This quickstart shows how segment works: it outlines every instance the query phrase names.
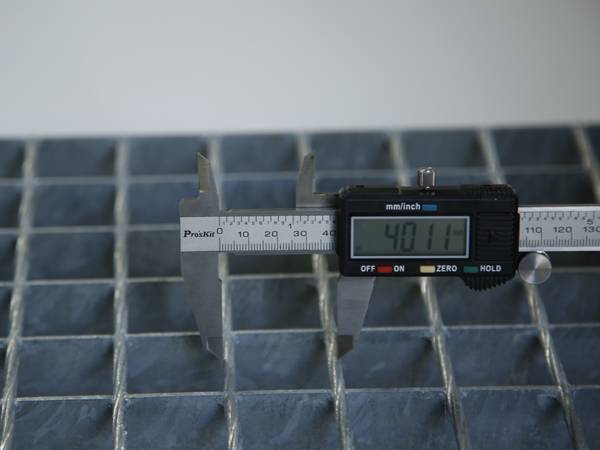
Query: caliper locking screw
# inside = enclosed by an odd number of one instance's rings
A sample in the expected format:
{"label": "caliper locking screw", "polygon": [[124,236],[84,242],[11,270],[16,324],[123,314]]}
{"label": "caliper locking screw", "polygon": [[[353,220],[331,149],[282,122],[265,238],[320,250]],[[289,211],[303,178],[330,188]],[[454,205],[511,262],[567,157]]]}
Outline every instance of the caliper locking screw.
{"label": "caliper locking screw", "polygon": [[424,190],[431,190],[435,185],[436,179],[436,175],[435,170],[431,167],[427,167],[425,168],[419,168],[417,171],[417,186]]}

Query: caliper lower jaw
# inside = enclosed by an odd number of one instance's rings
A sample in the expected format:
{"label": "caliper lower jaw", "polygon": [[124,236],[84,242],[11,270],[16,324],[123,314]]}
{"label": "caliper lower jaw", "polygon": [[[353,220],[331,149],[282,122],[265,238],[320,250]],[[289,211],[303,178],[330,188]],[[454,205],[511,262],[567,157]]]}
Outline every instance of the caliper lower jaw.
{"label": "caliper lower jaw", "polygon": [[338,280],[337,291],[337,344],[338,358],[349,352],[353,347],[356,340],[358,340],[368,308],[372,294],[375,281],[375,277],[348,277],[340,276]]}
{"label": "caliper lower jaw", "polygon": [[[337,316],[337,352],[339,358],[351,350],[359,337],[370,301],[375,281],[375,277],[345,277],[340,275],[337,286],[336,308]],[[315,164],[314,155],[310,154],[305,157],[302,164],[296,186],[296,208],[335,208],[337,199],[337,193],[320,193],[315,191]]]}
{"label": "caliper lower jaw", "polygon": [[[192,309],[199,332],[206,350],[222,360],[224,356],[223,341],[222,312],[222,296],[221,281],[219,275],[219,254],[215,252],[181,252],[181,268],[188,301]],[[219,215],[219,197],[209,160],[198,153],[199,192],[197,198],[187,198],[180,201],[179,207],[180,217],[209,216]]]}
{"label": "caliper lower jaw", "polygon": [[[192,309],[197,326],[206,350],[222,360],[224,355],[222,333],[222,293],[218,270],[218,253],[187,252],[181,254],[181,264],[187,298]],[[206,282],[210,278],[214,281]]]}

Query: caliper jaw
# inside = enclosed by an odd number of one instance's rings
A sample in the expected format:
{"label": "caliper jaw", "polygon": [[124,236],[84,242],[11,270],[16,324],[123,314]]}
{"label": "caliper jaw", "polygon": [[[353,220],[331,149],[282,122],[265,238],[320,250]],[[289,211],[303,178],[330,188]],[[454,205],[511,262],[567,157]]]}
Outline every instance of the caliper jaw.
{"label": "caliper jaw", "polygon": [[[191,307],[204,345],[207,350],[222,361],[224,355],[222,332],[222,298],[221,281],[219,277],[218,262],[219,254],[215,252],[181,252],[181,269],[183,277],[188,301]],[[180,201],[179,210],[181,217],[207,216],[217,215],[219,211],[219,198],[209,160],[198,153],[199,192],[197,198],[185,198]]]}
{"label": "caliper jaw", "polygon": [[[337,285],[336,307],[337,315],[337,342],[338,356],[341,357],[352,349],[360,334],[371,297],[375,281],[375,277],[348,277],[340,276]],[[338,196],[334,193],[323,193],[315,192],[315,162],[314,155],[305,155],[300,171],[296,187],[296,208],[312,208],[335,207]]]}
{"label": "caliper jaw", "polygon": [[355,342],[359,337],[370,301],[372,294],[375,281],[375,277],[348,277],[340,276],[338,280],[336,302],[337,300],[337,344],[338,356],[341,357],[352,349]]}
{"label": "caliper jaw", "polygon": [[[219,276],[217,252],[181,252],[181,268],[188,301],[192,308],[196,323],[204,345],[207,350],[222,361],[224,355],[222,331],[222,290]],[[353,348],[354,341],[359,337],[375,282],[375,277],[340,277],[338,281],[337,298],[338,355],[342,356]],[[179,206],[180,217],[216,216],[220,213],[219,198],[209,160],[199,154],[198,159],[199,191],[197,198],[186,198],[181,200]],[[337,200],[337,193],[315,193],[315,176],[314,155],[307,155],[304,159],[299,175],[296,192],[296,208],[334,208]]]}
{"label": "caliper jaw", "polygon": [[335,207],[336,202],[338,197],[336,193],[323,193],[315,192],[315,158],[313,154],[309,154],[304,157],[299,173],[296,185],[296,208],[320,208]]}

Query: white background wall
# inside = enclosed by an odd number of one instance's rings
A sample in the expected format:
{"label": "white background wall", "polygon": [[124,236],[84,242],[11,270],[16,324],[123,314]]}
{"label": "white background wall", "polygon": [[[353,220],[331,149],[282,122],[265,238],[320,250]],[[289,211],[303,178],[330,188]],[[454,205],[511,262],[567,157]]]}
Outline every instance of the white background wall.
{"label": "white background wall", "polygon": [[105,1],[0,1],[0,134],[57,134],[353,128],[478,124],[600,121],[600,1],[501,1],[387,2],[309,1],[293,2]]}

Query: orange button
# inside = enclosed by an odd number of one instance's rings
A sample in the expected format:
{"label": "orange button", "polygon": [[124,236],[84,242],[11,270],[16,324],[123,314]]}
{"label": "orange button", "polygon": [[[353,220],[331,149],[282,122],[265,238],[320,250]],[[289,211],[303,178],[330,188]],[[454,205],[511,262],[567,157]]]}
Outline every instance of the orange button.
{"label": "orange button", "polygon": [[377,272],[380,273],[392,273],[392,266],[377,266]]}

